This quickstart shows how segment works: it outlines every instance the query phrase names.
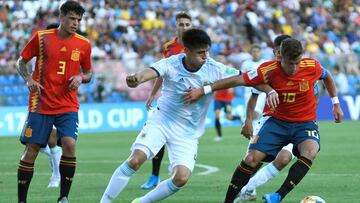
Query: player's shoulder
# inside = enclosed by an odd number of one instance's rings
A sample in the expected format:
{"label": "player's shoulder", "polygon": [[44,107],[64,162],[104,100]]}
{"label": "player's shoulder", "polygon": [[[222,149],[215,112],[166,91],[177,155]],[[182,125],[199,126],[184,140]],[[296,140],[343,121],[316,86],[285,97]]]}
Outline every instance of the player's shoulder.
{"label": "player's shoulder", "polygon": [[89,38],[88,40],[86,37],[85,37],[77,33],[75,33],[74,37],[81,42],[88,43],[86,44],[90,44]]}
{"label": "player's shoulder", "polygon": [[264,75],[267,72],[274,70],[278,68],[279,68],[279,61],[277,60],[273,60],[269,61],[266,61],[261,64],[260,65],[258,69],[260,69],[260,70]]}
{"label": "player's shoulder", "polygon": [[164,50],[165,49],[171,45],[177,42],[177,40],[175,37],[174,39],[167,41],[169,42],[164,43],[163,48],[164,46]]}
{"label": "player's shoulder", "polygon": [[56,32],[56,28],[51,29],[41,30],[37,31],[37,34],[41,36],[46,35],[55,34]]}
{"label": "player's shoulder", "polygon": [[317,60],[313,58],[303,58],[300,63],[300,68],[315,68],[317,64],[319,64]]}

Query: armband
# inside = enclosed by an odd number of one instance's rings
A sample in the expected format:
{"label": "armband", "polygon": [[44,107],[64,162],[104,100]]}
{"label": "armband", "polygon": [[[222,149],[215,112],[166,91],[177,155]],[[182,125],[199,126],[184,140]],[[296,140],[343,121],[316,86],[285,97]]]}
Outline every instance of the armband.
{"label": "armband", "polygon": [[331,99],[333,106],[335,104],[339,104],[339,100],[337,96],[333,97]]}
{"label": "armband", "polygon": [[211,93],[212,93],[212,89],[210,85],[207,85],[203,87],[204,91],[204,93],[205,95]]}

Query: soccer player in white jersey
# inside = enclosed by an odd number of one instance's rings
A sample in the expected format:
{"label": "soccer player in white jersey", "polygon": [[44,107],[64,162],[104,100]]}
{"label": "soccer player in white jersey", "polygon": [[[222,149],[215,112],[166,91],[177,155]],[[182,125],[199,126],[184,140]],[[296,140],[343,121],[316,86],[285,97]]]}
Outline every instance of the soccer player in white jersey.
{"label": "soccer player in white jersey", "polygon": [[100,203],[107,203],[116,198],[125,187],[131,177],[147,159],[151,159],[160,149],[163,145],[167,146],[169,155],[170,165],[172,169],[172,176],[164,180],[155,188],[140,198],[133,199],[133,203],[141,203],[156,202],[164,199],[172,195],[181,189],[187,182],[191,174],[194,167],[197,155],[198,139],[203,133],[205,128],[205,121],[208,108],[213,95],[209,94],[192,104],[184,103],[184,92],[189,89],[194,88],[199,88],[212,83],[220,79],[240,74],[238,70],[226,66],[208,57],[208,50],[211,45],[211,41],[207,33],[199,29],[189,29],[183,33],[183,43],[185,47],[185,54],[179,54],[161,60],[153,64],[150,68],[137,73],[133,75],[127,76],[126,81],[129,87],[136,87],[140,84],[158,77],[163,77],[163,83],[162,94],[158,101],[157,106],[155,111],[147,121],[144,127],[137,137],[132,146],[132,152],[128,159],[123,162],[114,172],[104,193],[101,199]]}
{"label": "soccer player in white jersey", "polygon": [[[266,60],[261,58],[261,49],[260,45],[256,44],[251,45],[250,54],[253,58],[244,61],[242,65],[240,70],[244,73],[249,71],[256,70],[258,66],[265,62]],[[266,94],[260,91],[258,96],[259,98],[252,116],[256,119],[262,112],[265,105],[266,98]],[[244,94],[245,102],[249,101],[250,97],[251,96],[253,87],[245,87],[245,92]],[[253,125],[256,125],[256,121],[255,119]]]}
{"label": "soccer player in white jersey", "polygon": [[[273,161],[262,168],[250,179],[247,185],[243,187],[239,195],[234,202],[240,202],[251,201],[256,199],[256,188],[259,186],[264,184],[271,179],[277,175],[283,168],[287,166],[294,157],[292,153],[293,144],[288,144],[279,152],[274,161]],[[264,106],[266,97],[260,97],[263,93],[251,87],[250,98],[247,100],[246,117],[241,133],[246,137],[251,137],[252,135],[256,135],[260,127],[258,122],[258,117],[263,111]],[[275,57],[278,58],[280,49],[281,42],[286,39],[291,38],[291,36],[287,35],[280,35],[274,39],[274,47],[273,52]],[[257,69],[258,65],[253,68]]]}

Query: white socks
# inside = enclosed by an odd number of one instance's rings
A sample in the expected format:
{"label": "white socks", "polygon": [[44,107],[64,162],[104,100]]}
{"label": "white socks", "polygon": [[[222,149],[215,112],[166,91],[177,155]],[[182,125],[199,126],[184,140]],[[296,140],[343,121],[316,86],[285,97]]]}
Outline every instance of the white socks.
{"label": "white socks", "polygon": [[51,153],[50,149],[48,145],[45,146],[47,147],[40,148],[40,152],[44,153],[45,154],[50,157],[51,157]]}
{"label": "white socks", "polygon": [[246,190],[251,191],[255,189],[259,186],[265,183],[269,180],[275,176],[279,173],[279,170],[274,166],[272,162],[259,170],[249,181],[249,183],[245,186],[246,188]]}
{"label": "white socks", "polygon": [[180,190],[180,188],[178,187],[173,183],[171,178],[170,178],[163,181],[156,187],[151,191],[149,192],[144,196],[140,198],[140,203],[147,203],[156,202],[164,199],[170,196]]}
{"label": "white socks", "polygon": [[51,156],[52,168],[53,172],[52,170],[52,176],[60,177],[59,167],[60,161],[62,154],[62,148],[58,146],[54,146],[56,147],[50,148]]}
{"label": "white socks", "polygon": [[102,197],[100,201],[100,203],[110,203],[113,199],[117,197],[121,191],[125,188],[129,181],[131,177],[135,172],[136,171],[131,168],[130,168],[127,162],[128,161],[125,161],[115,170]]}

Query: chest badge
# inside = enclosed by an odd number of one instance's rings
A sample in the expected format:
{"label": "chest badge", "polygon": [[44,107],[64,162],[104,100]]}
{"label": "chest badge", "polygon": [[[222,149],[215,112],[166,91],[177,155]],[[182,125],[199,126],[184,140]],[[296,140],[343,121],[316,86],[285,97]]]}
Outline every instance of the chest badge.
{"label": "chest badge", "polygon": [[80,55],[80,51],[76,49],[77,50],[72,50],[71,56],[71,60],[75,61],[79,61]]}
{"label": "chest badge", "polygon": [[304,92],[309,90],[309,82],[305,80],[301,80],[303,81],[300,81],[299,85],[300,91]]}

